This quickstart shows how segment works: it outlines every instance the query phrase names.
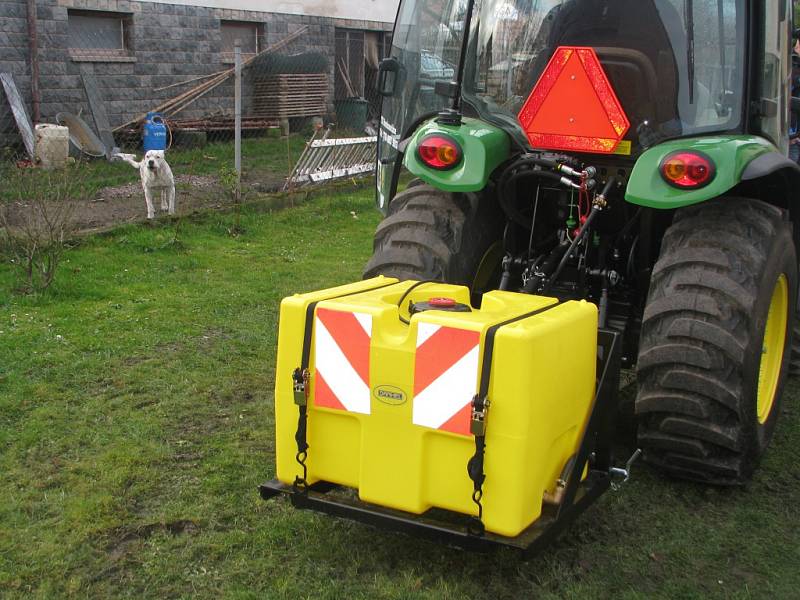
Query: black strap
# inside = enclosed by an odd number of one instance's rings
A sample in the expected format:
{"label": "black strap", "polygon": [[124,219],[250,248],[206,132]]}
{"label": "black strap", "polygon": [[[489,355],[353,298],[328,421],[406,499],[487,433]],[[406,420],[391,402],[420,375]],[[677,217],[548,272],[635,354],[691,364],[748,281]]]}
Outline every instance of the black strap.
{"label": "black strap", "polygon": [[491,367],[495,337],[498,330],[503,327],[533,317],[561,305],[561,300],[556,300],[553,304],[512,318],[491,326],[486,332],[480,377],[479,391],[472,401],[472,420],[471,427],[475,440],[475,452],[467,464],[467,474],[473,482],[474,489],[472,497],[473,501],[478,507],[478,516],[470,521],[467,527],[468,533],[472,535],[483,535],[485,530],[482,520],[483,507],[481,503],[482,495],[482,487],[486,477],[484,471],[485,439],[485,416],[490,404],[488,396],[491,374]]}
{"label": "black strap", "polygon": [[561,301],[556,299],[554,303],[549,305],[522,315],[515,317],[494,325],[489,328],[485,336],[484,351],[481,370],[479,391],[478,395],[485,399],[488,395],[491,372],[491,364],[495,337],[498,330],[503,327],[538,315],[560,305]]}
{"label": "black strap", "polygon": [[313,330],[314,316],[316,306],[321,302],[369,292],[395,285],[401,282],[393,282],[374,287],[333,296],[312,302],[307,306],[304,329],[304,333],[301,362],[300,370],[303,371],[308,369],[310,358],[311,342]]}
{"label": "black strap", "polygon": [[297,450],[296,460],[303,470],[303,475],[296,477],[294,487],[296,491],[305,491],[307,487],[307,469],[305,462],[309,446],[307,440],[307,426],[308,408],[307,404],[310,376],[309,369],[311,344],[313,329],[315,308],[320,302],[369,292],[395,285],[400,282],[395,282],[337,295],[312,302],[307,306],[305,320],[301,364],[299,368],[293,370],[292,379],[296,403],[299,409],[297,429],[295,435]]}

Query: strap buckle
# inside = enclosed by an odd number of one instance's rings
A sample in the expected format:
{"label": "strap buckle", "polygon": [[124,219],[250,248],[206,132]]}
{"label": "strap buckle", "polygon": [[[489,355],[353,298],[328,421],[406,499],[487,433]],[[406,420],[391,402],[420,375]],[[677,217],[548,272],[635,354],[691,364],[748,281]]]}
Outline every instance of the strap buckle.
{"label": "strap buckle", "polygon": [[472,405],[470,429],[471,434],[475,436],[485,436],[486,430],[486,420],[490,403],[489,399],[475,394],[472,401]]}
{"label": "strap buckle", "polygon": [[308,369],[304,369],[296,368],[293,372],[292,377],[293,383],[294,403],[298,406],[307,406],[308,400],[310,375]]}

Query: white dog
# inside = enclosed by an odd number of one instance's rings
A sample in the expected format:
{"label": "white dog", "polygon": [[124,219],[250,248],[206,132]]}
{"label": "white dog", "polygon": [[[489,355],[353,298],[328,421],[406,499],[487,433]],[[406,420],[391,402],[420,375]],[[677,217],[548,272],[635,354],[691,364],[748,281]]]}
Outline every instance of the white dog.
{"label": "white dog", "polygon": [[156,191],[160,193],[162,211],[167,210],[171,215],[175,214],[175,186],[174,177],[170,167],[166,161],[164,151],[158,150],[151,150],[146,152],[141,162],[135,161],[135,155],[118,153],[114,155],[134,167],[139,169],[147,210],[147,219],[154,219],[153,195]]}

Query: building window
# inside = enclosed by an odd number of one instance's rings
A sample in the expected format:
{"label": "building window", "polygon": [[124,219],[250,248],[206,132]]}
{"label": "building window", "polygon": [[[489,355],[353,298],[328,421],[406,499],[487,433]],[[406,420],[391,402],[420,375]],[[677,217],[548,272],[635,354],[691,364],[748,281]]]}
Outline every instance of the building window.
{"label": "building window", "polygon": [[235,40],[239,38],[241,45],[241,50],[243,58],[252,57],[260,51],[263,37],[263,28],[262,24],[253,22],[229,21],[221,21],[222,47],[222,58],[223,62],[234,62],[234,50]]}
{"label": "building window", "polygon": [[119,13],[84,10],[68,10],[69,47],[72,58],[80,58],[85,57],[114,60],[116,58],[124,58],[132,56],[131,42],[132,38],[132,15],[128,13]]}

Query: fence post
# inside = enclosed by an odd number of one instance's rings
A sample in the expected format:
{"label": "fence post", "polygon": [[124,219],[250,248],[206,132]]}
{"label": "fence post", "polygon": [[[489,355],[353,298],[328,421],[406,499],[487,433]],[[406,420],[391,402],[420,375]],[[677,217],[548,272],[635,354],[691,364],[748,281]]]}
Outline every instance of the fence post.
{"label": "fence post", "polygon": [[235,168],[237,175],[237,200],[240,193],[241,185],[241,112],[242,108],[241,103],[242,70],[241,49],[241,41],[237,38],[234,44],[235,79]]}
{"label": "fence post", "polygon": [[32,102],[32,118],[34,126],[40,122],[40,107],[39,74],[38,39],[37,30],[37,9],[36,0],[28,0],[27,5],[28,45],[31,74],[31,81],[30,79]]}

